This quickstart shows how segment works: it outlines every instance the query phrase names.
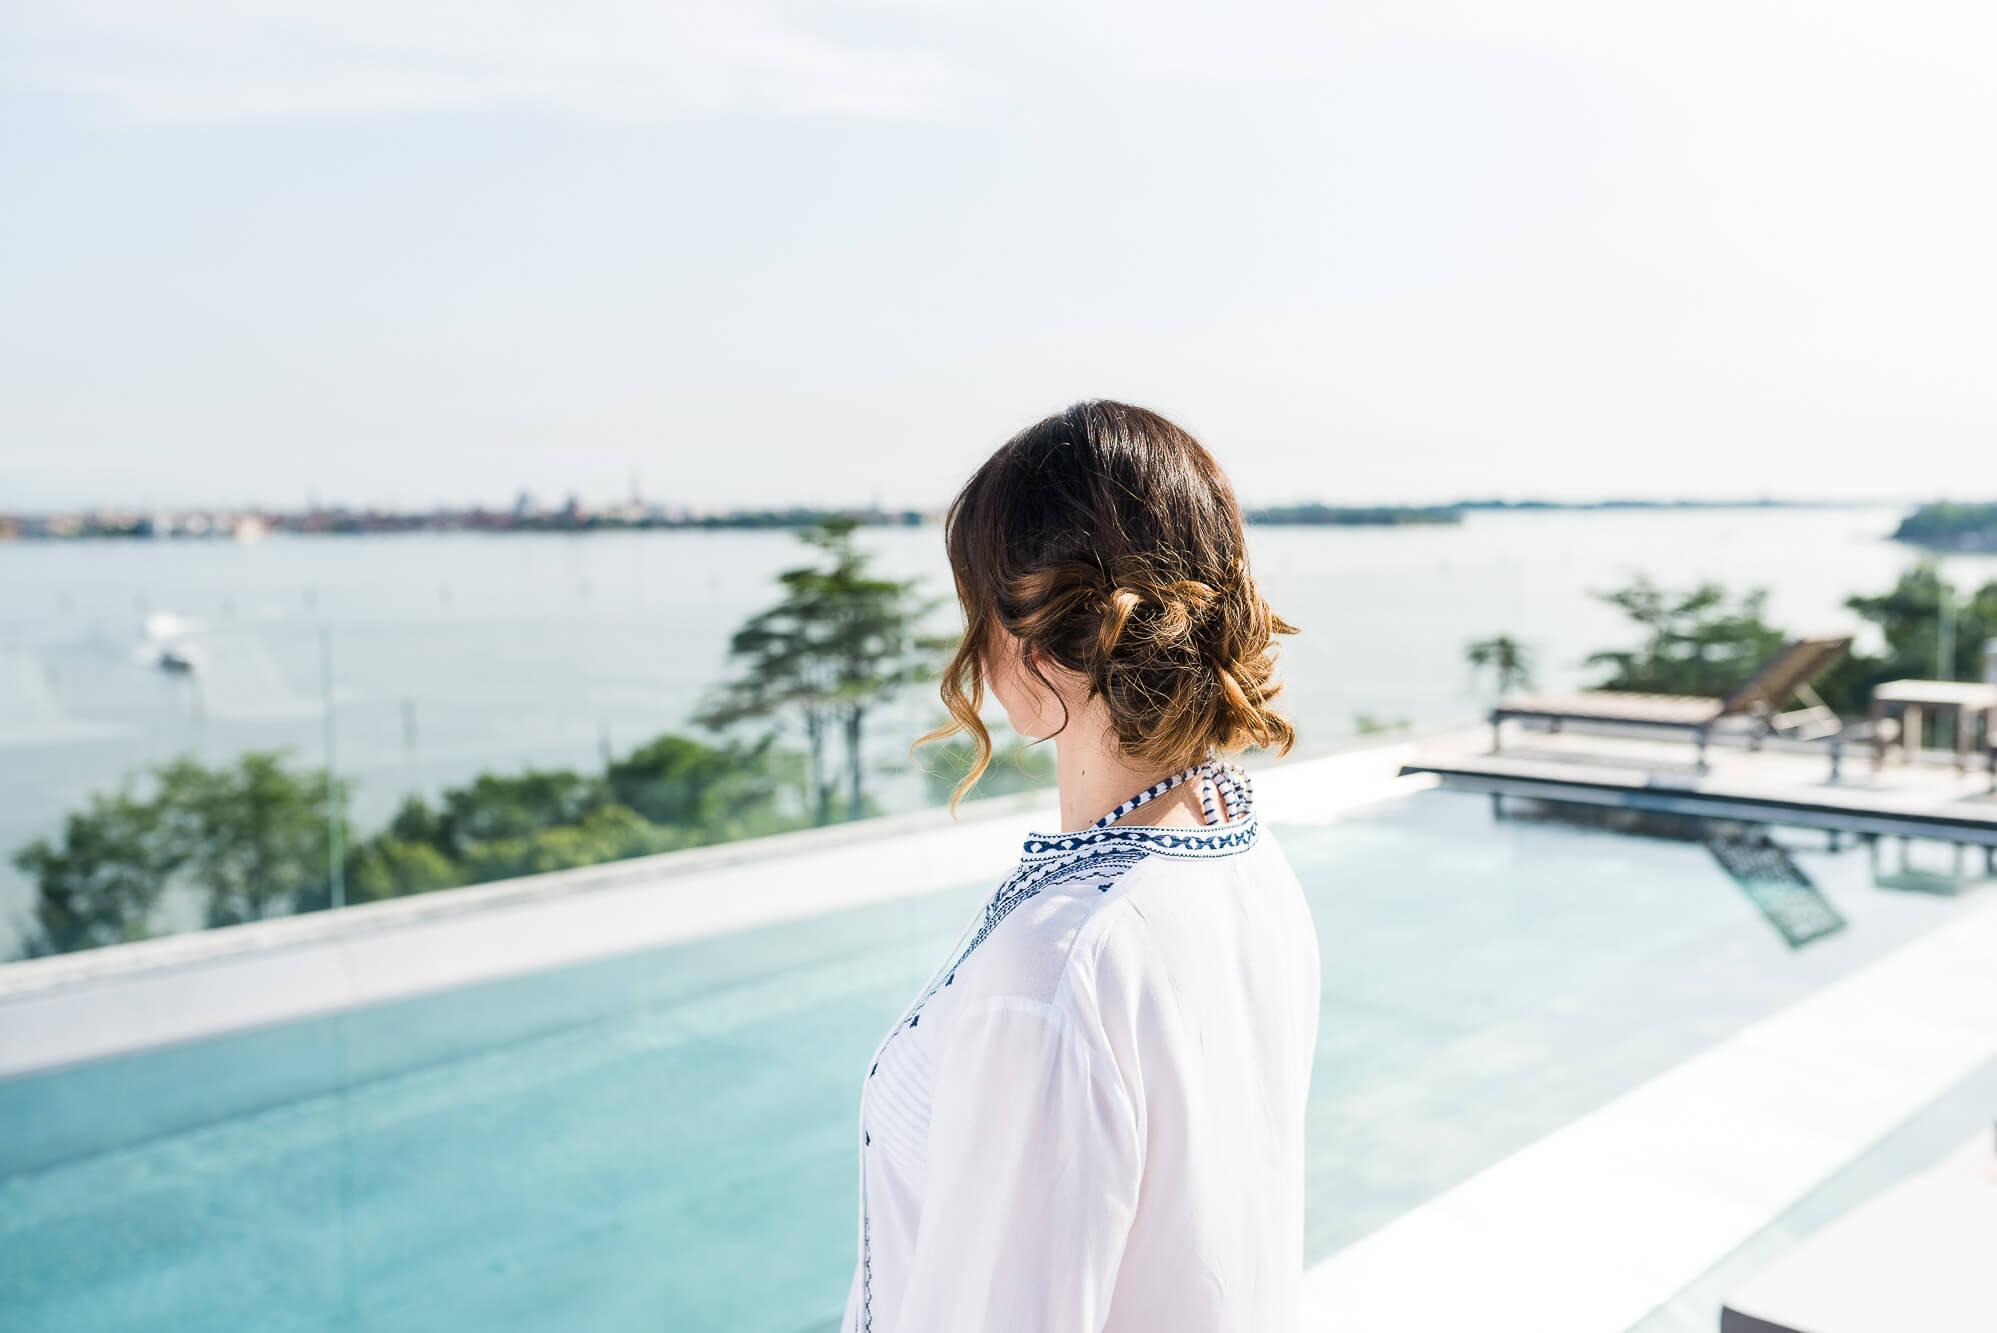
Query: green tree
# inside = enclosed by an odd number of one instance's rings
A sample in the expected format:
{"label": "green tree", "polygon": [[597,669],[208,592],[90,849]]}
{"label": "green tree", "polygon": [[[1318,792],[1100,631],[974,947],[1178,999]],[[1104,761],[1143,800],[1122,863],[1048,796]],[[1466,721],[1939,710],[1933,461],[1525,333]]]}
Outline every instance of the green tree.
{"label": "green tree", "polygon": [[328,809],[344,824],[347,791],[321,770],[294,771],[284,750],[244,752],[233,765],[210,768],[190,756],[152,767],[114,792],[93,794],[87,809],[66,819],[60,845],[39,839],[18,852],[14,863],[35,881],[37,898],[26,948],[32,954],[59,952],[145,937],[162,896],[176,883],[202,895],[209,925],[237,924],[325,904],[330,896]]}
{"label": "green tree", "polygon": [[1500,696],[1534,688],[1534,655],[1524,644],[1509,635],[1500,634],[1469,643],[1465,649],[1467,662],[1477,672],[1490,671],[1494,677],[1495,692]]}
{"label": "green tree", "polygon": [[420,795],[408,795],[387,828],[385,836],[413,843],[425,843],[441,851],[447,846],[447,835],[443,816]]}
{"label": "green tree", "polygon": [[830,633],[822,623],[817,570],[797,569],[779,575],[787,592],[779,604],[751,618],[731,637],[729,659],[742,663],[741,675],[719,687],[693,719],[700,725],[717,730],[754,720],[789,720],[801,730],[805,742],[807,803],[817,824],[829,823],[833,784],[825,752],[838,714],[832,666],[825,645]]}
{"label": "green tree", "polygon": [[[192,758],[179,758],[156,770],[159,807],[184,852],[183,873],[206,894],[208,925],[226,926],[288,914],[330,898],[328,852],[328,774],[319,769],[295,772],[286,765],[286,751],[245,751],[232,767],[208,769]],[[343,823],[346,791],[333,793]],[[352,845],[343,828],[342,845]]]}
{"label": "green tree", "polygon": [[695,832],[706,842],[773,830],[783,822],[776,809],[784,774],[774,735],[765,735],[752,744],[731,741],[723,746],[709,745],[695,738],[668,733],[610,763],[605,776],[612,798],[652,822]]}
{"label": "green tree", "polygon": [[[614,801],[608,785],[601,777],[564,770],[527,770],[515,775],[480,774],[467,785],[445,790],[440,797],[441,808],[436,816],[434,845],[453,859],[463,859],[477,845],[501,840],[530,838],[543,830],[576,824]],[[424,817],[405,804],[403,817],[420,822]]]}
{"label": "green tree", "polygon": [[1742,686],[1785,642],[1785,635],[1763,619],[1767,591],[1758,588],[1734,598],[1719,584],[1707,581],[1680,593],[1658,588],[1647,576],[1639,575],[1627,587],[1595,596],[1618,607],[1645,632],[1644,642],[1633,650],[1608,650],[1589,655],[1586,664],[1611,668],[1598,689],[1717,696],[1723,696]]}
{"label": "green tree", "polygon": [[800,539],[824,554],[821,563],[785,570],[777,579],[784,593],[775,605],[751,617],[731,639],[729,659],[740,664],[740,675],[723,685],[695,717],[701,725],[719,729],[751,720],[786,719],[800,727],[805,738],[811,803],[816,823],[831,823],[833,798],[840,778],[826,754],[836,732],[844,740],[848,814],[864,810],[864,735],[867,716],[924,672],[928,642],[917,635],[917,624],[934,604],[918,597],[919,582],[877,578],[870,573],[870,557],[855,544],[856,521],[835,515],[799,532]]}
{"label": "green tree", "polygon": [[[1938,562],[1926,557],[1901,574],[1892,590],[1879,597],[1855,595],[1847,599],[1846,607],[1879,627],[1888,650],[1881,665],[1894,674],[1880,678],[1933,677],[1939,672],[1954,680],[1979,680],[1983,643],[1997,634],[1997,581],[1970,592],[1944,586]],[[1945,594],[1951,623],[1946,641],[1941,628]],[[1938,659],[1945,641],[1951,645],[1947,663]]]}
{"label": "green tree", "polygon": [[92,793],[87,809],[67,816],[59,843],[39,838],[16,852],[13,863],[36,884],[37,895],[24,949],[28,957],[39,956],[146,938],[150,933],[150,920],[171,877],[184,858],[184,848],[166,833],[157,803],[133,793],[129,781],[113,793]]}
{"label": "green tree", "polygon": [[607,861],[773,831],[791,824],[775,810],[785,757],[768,737],[753,745],[716,746],[669,733],[612,762],[600,777],[567,770],[528,770],[511,775],[484,774],[440,793],[435,803],[410,795],[384,830],[357,847],[346,863],[352,898],[371,900]]}
{"label": "green tree", "polygon": [[355,848],[346,864],[346,883],[350,902],[376,901],[453,887],[467,882],[465,871],[429,842],[405,840],[386,833]]}
{"label": "green tree", "polygon": [[[1935,677],[1940,670],[1956,681],[1981,679],[1983,642],[1997,635],[1997,580],[1971,592],[1950,588],[1948,596],[1951,634],[1942,634],[1943,583],[1939,564],[1932,558],[1923,558],[1901,573],[1892,589],[1877,596],[1853,595],[1844,603],[1853,613],[1878,627],[1886,649],[1879,655],[1853,655],[1835,666],[1817,686],[1828,704],[1841,713],[1860,715],[1869,708],[1872,688],[1886,680]],[[1950,654],[1947,663],[1937,660],[1946,643]]]}
{"label": "green tree", "polygon": [[45,954],[145,937],[162,897],[177,885],[205,894],[208,924],[225,925],[329,906],[328,797],[342,820],[343,869],[351,902],[373,901],[481,881],[567,868],[779,830],[796,822],[775,809],[791,756],[775,748],[773,738],[718,746],[667,734],[611,764],[600,777],[559,769],[483,775],[441,793],[435,803],[416,795],[406,799],[386,828],[362,841],[345,830],[346,789],[319,770],[294,771],[281,751],[244,753],[233,765],[210,769],[190,756],[148,769],[68,818],[59,843],[40,838],[17,852],[14,861],[38,886],[26,945],[31,954]]}
{"label": "green tree", "polygon": [[471,882],[482,882],[579,867],[675,849],[693,844],[699,839],[688,831],[658,827],[624,806],[608,805],[594,809],[573,824],[540,828],[523,836],[503,837],[469,846],[460,865]]}

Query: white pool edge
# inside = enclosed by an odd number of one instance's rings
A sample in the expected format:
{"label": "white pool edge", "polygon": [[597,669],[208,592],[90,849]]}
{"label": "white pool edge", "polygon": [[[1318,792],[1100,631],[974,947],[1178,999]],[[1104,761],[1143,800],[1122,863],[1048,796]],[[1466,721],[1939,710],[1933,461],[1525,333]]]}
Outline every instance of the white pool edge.
{"label": "white pool edge", "polygon": [[[1057,822],[1054,794],[1050,791],[967,804],[956,822],[939,809],[715,846],[0,966],[0,1079],[24,1076],[150,1049],[491,980],[997,879],[1016,862],[1024,833]],[[1269,823],[1318,823],[1434,784],[1432,777],[1399,778],[1415,744],[1405,741],[1252,768],[1260,818]]]}
{"label": "white pool edge", "polygon": [[1997,1055],[1997,902],[1992,902],[1823,988],[1523,1149],[1314,1266],[1306,1274],[1301,1327],[1311,1333],[1352,1330],[1476,1328],[1541,1333],[1613,1333],[1630,1328],[1910,1116]]}

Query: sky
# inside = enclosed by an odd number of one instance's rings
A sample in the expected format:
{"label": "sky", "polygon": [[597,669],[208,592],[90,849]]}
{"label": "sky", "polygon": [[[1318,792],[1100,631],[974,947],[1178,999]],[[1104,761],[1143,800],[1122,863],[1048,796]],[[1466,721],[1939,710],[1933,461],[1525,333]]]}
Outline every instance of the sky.
{"label": "sky", "polygon": [[1412,503],[1471,497],[1997,497],[1997,82],[1986,74],[1997,12],[1983,4],[1370,0],[1347,3],[872,3],[459,0],[9,0],[0,20],[0,512],[93,505],[509,503],[514,495],[646,498],[671,504],[937,506],[1012,432],[1080,397],[1119,397],[1158,409],[1201,436],[1249,502]]}

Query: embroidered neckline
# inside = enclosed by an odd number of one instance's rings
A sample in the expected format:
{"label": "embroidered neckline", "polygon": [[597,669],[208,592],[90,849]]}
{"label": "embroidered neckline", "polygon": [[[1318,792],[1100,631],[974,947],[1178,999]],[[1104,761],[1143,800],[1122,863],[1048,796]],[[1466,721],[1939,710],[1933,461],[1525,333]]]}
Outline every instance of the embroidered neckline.
{"label": "embroidered neckline", "polygon": [[1195,854],[1223,854],[1244,849],[1254,841],[1259,826],[1255,816],[1249,813],[1217,830],[1210,831],[1184,827],[1149,827],[1111,828],[1076,834],[1030,836],[1022,845],[1027,858],[1033,858],[1088,850],[1118,844],[1149,844],[1164,850]]}
{"label": "embroidered neckline", "polygon": [[[1250,779],[1237,765],[1210,758],[1164,780],[1129,799],[1085,829],[1071,832],[1029,832],[1022,846],[1027,859],[1093,850],[1104,845],[1139,843],[1182,854],[1204,855],[1227,854],[1247,848],[1254,840],[1257,824]],[[1209,782],[1224,793],[1234,817],[1224,822],[1198,826],[1119,825],[1112,821],[1184,782],[1195,779]],[[1202,789],[1202,808],[1210,817],[1217,812],[1209,795]]]}

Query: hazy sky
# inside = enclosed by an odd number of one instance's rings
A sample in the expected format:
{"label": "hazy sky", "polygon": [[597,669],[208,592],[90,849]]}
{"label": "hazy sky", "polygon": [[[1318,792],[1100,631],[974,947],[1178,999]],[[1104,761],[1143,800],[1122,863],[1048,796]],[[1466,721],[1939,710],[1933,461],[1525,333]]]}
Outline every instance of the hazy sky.
{"label": "hazy sky", "polygon": [[1165,410],[1205,438],[1250,500],[1408,501],[1489,495],[1997,495],[1997,85],[1988,68],[1997,22],[1987,4],[1372,0],[1343,4],[993,4],[450,0],[10,0],[0,11],[0,510],[92,503],[505,501],[517,492],[619,496],[635,468],[648,497],[696,504],[941,503],[976,461],[1016,428],[1078,396],[1122,396]]}

